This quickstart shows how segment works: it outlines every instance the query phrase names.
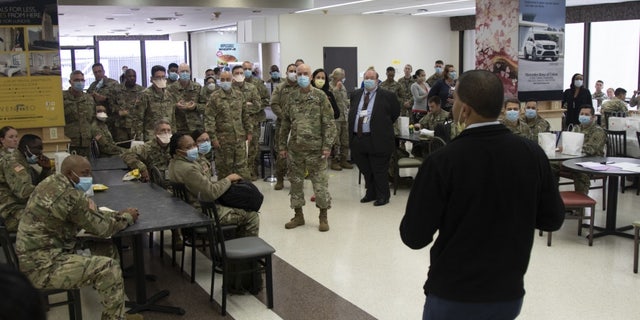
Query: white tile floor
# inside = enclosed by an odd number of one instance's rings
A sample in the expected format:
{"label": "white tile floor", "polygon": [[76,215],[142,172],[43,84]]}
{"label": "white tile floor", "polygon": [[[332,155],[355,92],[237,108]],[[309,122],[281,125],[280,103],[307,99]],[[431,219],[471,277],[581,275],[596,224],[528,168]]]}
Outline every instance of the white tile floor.
{"label": "white tile floor", "polygon": [[[262,208],[260,235],[276,248],[279,257],[333,291],[379,319],[420,319],[424,299],[422,288],[428,268],[428,248],[415,251],[404,246],[399,237],[398,226],[403,214],[409,189],[400,189],[387,206],[378,207],[358,202],[364,193],[363,185],[358,185],[358,170],[330,171],[329,181],[333,207],[329,212],[330,232],[320,233],[317,229],[317,210],[310,201],[305,207],[306,226],[286,231],[284,225],[292,215],[288,197],[289,183],[285,182],[285,191],[274,191],[269,183],[261,181],[256,182],[266,197]],[[520,319],[640,319],[640,276],[632,272],[633,240],[611,236],[595,239],[593,247],[588,247],[586,238],[577,236],[577,220],[566,220],[561,230],[553,234],[553,247],[546,247],[546,237],[538,237],[536,232],[529,271],[526,276],[526,294]],[[231,296],[228,311],[235,319],[276,319],[280,317],[266,309],[262,303],[250,296]],[[618,225],[627,225],[633,220],[640,220],[640,196],[635,196],[635,190],[630,190],[619,196]],[[86,319],[98,319],[100,307],[97,297],[88,289],[83,297]],[[198,283],[208,290],[210,282],[206,259],[198,258]],[[64,319],[64,309],[51,311],[50,319]],[[605,216],[602,210],[597,209],[596,225],[603,225]],[[590,195],[600,202],[601,194],[600,189],[591,191]],[[305,183],[306,199],[312,194],[311,185],[309,181]],[[416,170],[406,170],[400,175],[414,175]]]}

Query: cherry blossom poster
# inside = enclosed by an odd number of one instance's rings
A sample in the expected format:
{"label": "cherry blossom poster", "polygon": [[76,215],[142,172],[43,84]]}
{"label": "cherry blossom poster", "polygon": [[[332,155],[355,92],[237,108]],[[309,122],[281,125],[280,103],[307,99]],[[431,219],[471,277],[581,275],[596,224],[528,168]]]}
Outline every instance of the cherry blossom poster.
{"label": "cherry blossom poster", "polygon": [[519,2],[510,0],[476,0],[476,69],[488,70],[496,74],[501,80],[504,86],[505,98],[514,98],[518,96],[518,32],[519,10]]}
{"label": "cherry blossom poster", "polygon": [[520,0],[519,35],[518,50],[519,56],[518,91],[520,100],[558,100],[562,99],[564,62],[564,30],[566,13],[564,0]]}

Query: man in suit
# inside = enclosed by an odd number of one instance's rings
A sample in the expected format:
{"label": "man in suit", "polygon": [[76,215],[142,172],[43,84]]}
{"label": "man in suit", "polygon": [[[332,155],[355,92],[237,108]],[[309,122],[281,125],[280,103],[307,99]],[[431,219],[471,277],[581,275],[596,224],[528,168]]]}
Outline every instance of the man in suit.
{"label": "man in suit", "polygon": [[400,105],[395,93],[382,89],[378,87],[378,73],[374,70],[368,70],[364,76],[364,89],[360,89],[354,92],[353,97],[350,102],[349,123],[350,143],[352,156],[365,179],[366,194],[360,201],[364,203],[374,201],[375,206],[385,205],[389,202],[390,194],[388,179],[388,171],[391,155],[395,148],[395,135],[393,125],[400,114]]}
{"label": "man in suit", "polygon": [[422,319],[515,319],[520,312],[524,294],[524,276],[529,262],[535,228],[547,231],[554,231],[560,228],[564,219],[564,207],[546,155],[535,142],[516,135],[497,121],[503,101],[503,86],[497,75],[485,70],[473,70],[462,74],[454,93],[453,115],[456,122],[465,122],[466,128],[445,147],[430,154],[424,161],[416,177],[400,227],[401,239],[411,249],[420,249],[430,244],[437,230],[438,236],[431,249],[430,266],[424,291],[427,296]]}

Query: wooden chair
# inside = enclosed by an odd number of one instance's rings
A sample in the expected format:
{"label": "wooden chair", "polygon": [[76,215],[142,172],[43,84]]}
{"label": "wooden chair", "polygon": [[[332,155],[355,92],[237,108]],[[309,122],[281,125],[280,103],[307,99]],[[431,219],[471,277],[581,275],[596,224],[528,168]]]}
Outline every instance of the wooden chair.
{"label": "wooden chair", "polygon": [[[211,246],[212,266],[210,297],[210,301],[213,301],[213,297],[215,273],[222,274],[223,279],[222,292],[221,315],[226,315],[226,300],[229,287],[229,276],[232,274],[239,274],[259,272],[264,271],[266,276],[267,306],[269,309],[273,308],[272,255],[276,250],[262,239],[258,237],[244,237],[228,240],[225,239],[224,232],[217,211],[215,207],[216,203],[199,201],[203,212],[213,219]],[[256,269],[230,271],[229,264],[248,261],[254,263]]]}
{"label": "wooden chair", "polygon": [[[589,220],[589,228],[588,243],[591,247],[593,243],[593,231],[595,216],[595,211],[596,201],[583,193],[572,191],[561,191],[560,195],[564,204],[565,209],[578,209],[580,213],[578,217],[578,236],[582,236],[583,220]],[[552,232],[548,232],[547,237],[547,246],[551,246],[552,238]],[[589,216],[585,216],[585,208],[590,208],[591,212]],[[539,230],[539,235],[543,236],[543,231]]]}
{"label": "wooden chair", "polygon": [[[69,319],[74,320],[82,320],[81,296],[79,289],[39,289],[40,292],[47,306],[47,310],[53,307],[68,305]],[[0,245],[2,248],[6,259],[6,263],[19,271],[19,262],[16,255],[14,245],[15,239],[15,235],[10,234],[2,222],[0,222]],[[49,303],[49,296],[62,293],[66,293],[68,299],[54,303]]]}

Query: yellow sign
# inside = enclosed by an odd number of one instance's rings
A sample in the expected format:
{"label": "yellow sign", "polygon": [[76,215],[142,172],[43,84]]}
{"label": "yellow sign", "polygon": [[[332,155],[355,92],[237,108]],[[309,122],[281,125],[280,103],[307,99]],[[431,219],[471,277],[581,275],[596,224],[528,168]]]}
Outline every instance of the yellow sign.
{"label": "yellow sign", "polygon": [[391,62],[392,65],[400,65],[401,63],[402,62],[398,59],[393,59]]}
{"label": "yellow sign", "polygon": [[18,128],[34,128],[43,127],[64,126],[64,108],[61,88],[59,76],[50,76],[48,77],[31,77],[7,78],[0,78],[0,126],[9,125]]}

